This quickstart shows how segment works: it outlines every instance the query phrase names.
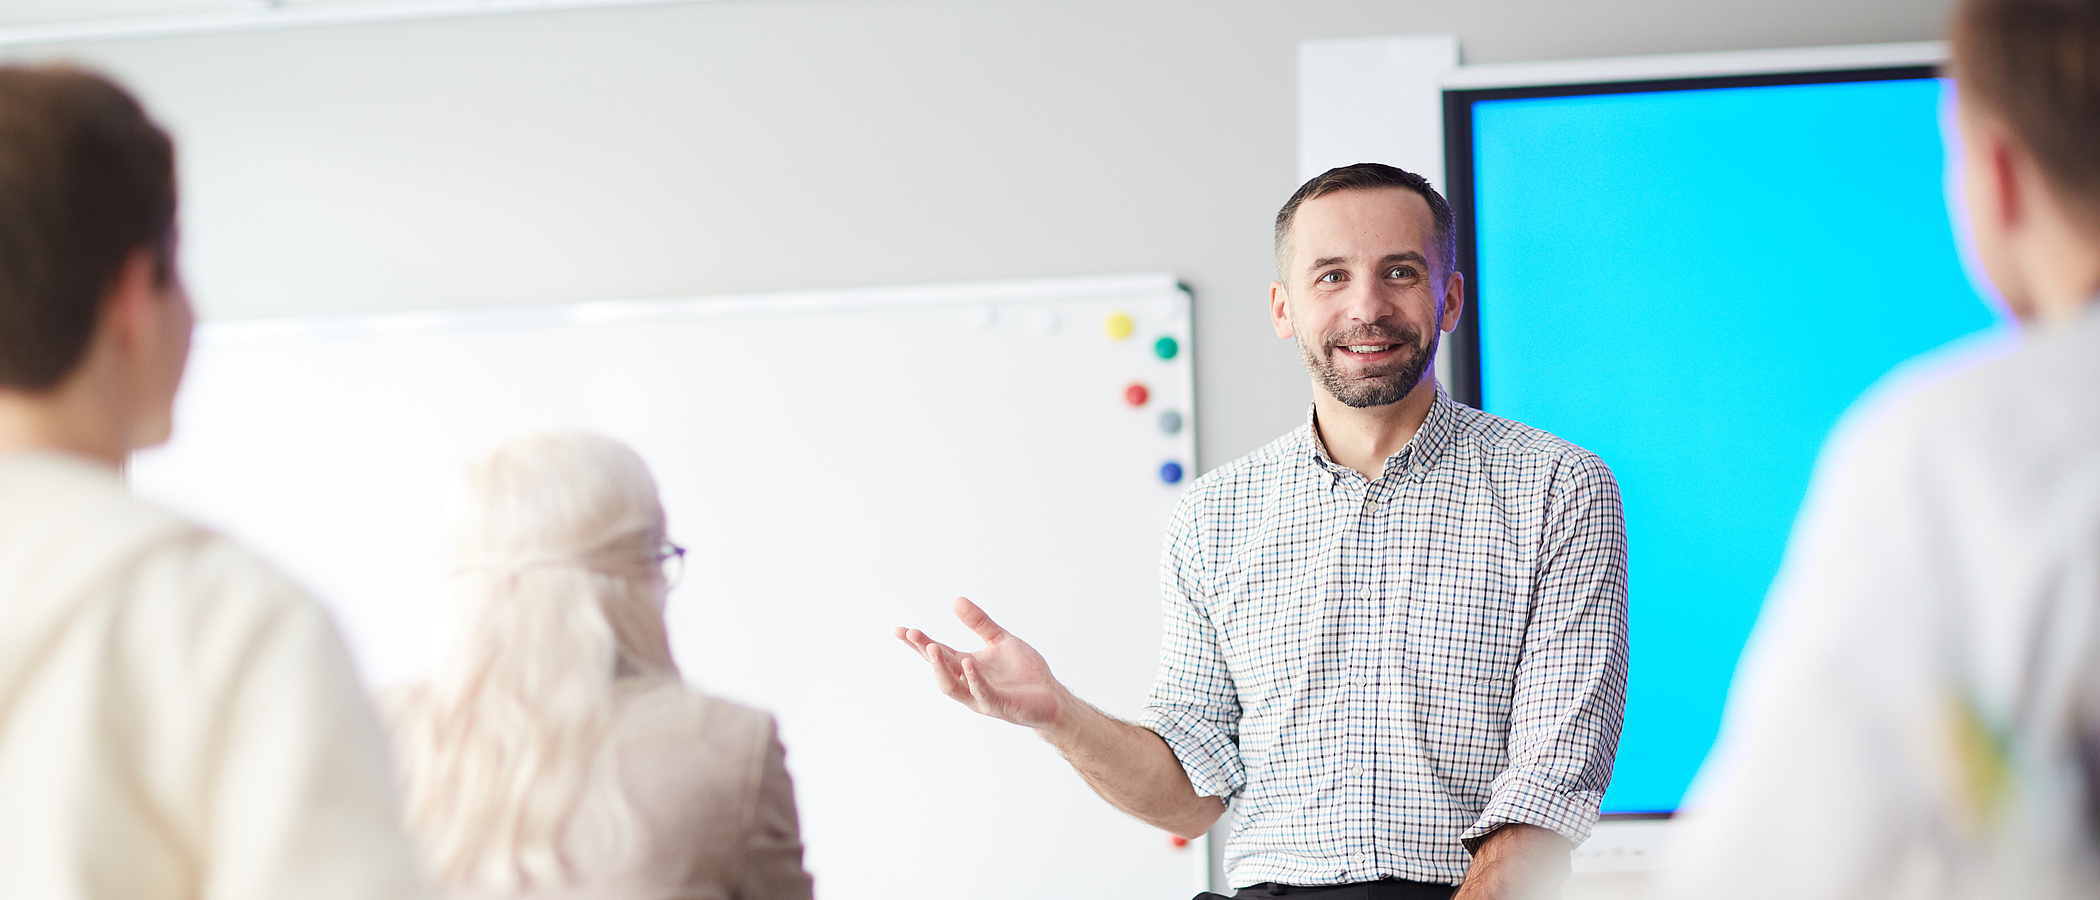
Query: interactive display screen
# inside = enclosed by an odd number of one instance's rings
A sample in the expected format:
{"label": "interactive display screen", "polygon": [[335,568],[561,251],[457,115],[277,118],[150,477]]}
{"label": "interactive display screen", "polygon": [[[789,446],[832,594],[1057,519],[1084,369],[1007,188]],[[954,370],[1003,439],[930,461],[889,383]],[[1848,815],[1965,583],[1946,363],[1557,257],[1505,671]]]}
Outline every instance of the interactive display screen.
{"label": "interactive display screen", "polygon": [[1622,486],[1629,540],[1632,669],[1626,722],[1605,813],[1673,812],[1715,738],[1734,665],[1775,574],[1822,441],[1846,408],[1898,363],[1998,322],[1965,278],[1946,210],[1940,112],[1943,87],[1926,69],[1447,92],[1452,198],[1461,222],[1461,269],[1472,277],[1470,321],[1453,340],[1456,392],[1490,412],[1546,429],[1602,456]]}

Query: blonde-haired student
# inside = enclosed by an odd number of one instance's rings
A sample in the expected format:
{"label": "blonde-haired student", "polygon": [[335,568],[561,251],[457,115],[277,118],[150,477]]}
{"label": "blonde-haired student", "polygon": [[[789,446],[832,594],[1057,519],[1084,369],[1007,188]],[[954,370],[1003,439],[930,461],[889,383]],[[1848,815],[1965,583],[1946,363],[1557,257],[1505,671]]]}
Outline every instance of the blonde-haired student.
{"label": "blonde-haired student", "polygon": [[404,773],[410,827],[431,872],[449,896],[464,898],[735,898],[739,900],[805,900],[810,897],[791,783],[772,716],[693,691],[682,682],[667,639],[662,610],[685,551],[669,542],[655,482],[638,454],[621,443],[587,432],[565,431],[521,437],[470,466],[455,497],[454,569],[445,602],[441,655],[430,679],[386,698],[396,751]]}

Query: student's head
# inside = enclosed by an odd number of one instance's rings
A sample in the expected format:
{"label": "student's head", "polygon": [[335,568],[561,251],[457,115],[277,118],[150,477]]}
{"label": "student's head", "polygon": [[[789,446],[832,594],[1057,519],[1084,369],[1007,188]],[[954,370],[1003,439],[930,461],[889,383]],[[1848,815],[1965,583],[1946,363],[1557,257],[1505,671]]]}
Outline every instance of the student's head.
{"label": "student's head", "polygon": [[174,267],[176,193],[172,143],[123,89],[99,76],[69,68],[0,66],[0,392],[44,397],[70,389],[93,390],[118,453],[166,440],[173,397],[187,356],[192,316]]}
{"label": "student's head", "polygon": [[1393,404],[1427,381],[1440,334],[1455,328],[1463,305],[1463,276],[1456,272],[1456,228],[1449,203],[1421,177],[1388,165],[1365,163],[1335,168],[1305,183],[1279,211],[1275,225],[1277,276],[1270,293],[1272,321],[1279,338],[1295,338],[1317,387],[1347,406],[1362,408]]}
{"label": "student's head", "polygon": [[609,673],[619,664],[645,671],[674,671],[661,624],[666,585],[660,559],[666,543],[665,519],[654,480],[642,459],[626,445],[594,433],[570,430],[534,434],[512,441],[474,463],[464,474],[455,496],[453,556],[456,572],[455,608],[471,627],[458,636],[468,642],[455,659],[502,653],[508,647],[488,643],[497,630],[559,624],[552,617],[565,618],[583,630],[563,628],[548,633],[549,640],[601,633],[609,642],[589,649],[610,655],[591,666]]}
{"label": "student's head", "polygon": [[455,494],[454,570],[444,602],[439,654],[433,677],[396,716],[397,744],[404,758],[411,825],[432,867],[446,883],[506,890],[527,884],[559,883],[565,873],[559,842],[596,761],[610,714],[615,679],[623,675],[677,676],[663,622],[665,521],[654,481],[639,455],[621,443],[587,432],[559,431],[519,438],[469,466]]}
{"label": "student's head", "polygon": [[1954,16],[1952,72],[1957,82],[1957,121],[1962,143],[1960,178],[1966,222],[1976,259],[2012,311],[2024,319],[2047,319],[2063,311],[2066,288],[2082,293],[2100,285],[2061,285],[2053,282],[2074,275],[2062,263],[2100,251],[2100,0],[1963,0]]}

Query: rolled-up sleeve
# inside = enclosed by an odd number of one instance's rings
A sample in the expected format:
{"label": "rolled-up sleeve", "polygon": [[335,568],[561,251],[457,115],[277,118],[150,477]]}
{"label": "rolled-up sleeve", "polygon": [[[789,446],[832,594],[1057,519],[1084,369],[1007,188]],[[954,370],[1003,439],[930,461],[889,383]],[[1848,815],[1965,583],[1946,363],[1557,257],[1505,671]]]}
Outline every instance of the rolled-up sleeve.
{"label": "rolled-up sleeve", "polygon": [[1628,666],[1626,546],[1620,496],[1615,480],[1600,458],[1580,451],[1563,458],[1552,481],[1528,627],[1516,675],[1508,741],[1509,768],[1493,782],[1488,806],[1461,838],[1470,850],[1491,831],[1505,824],[1527,824],[1547,828],[1578,844],[1588,837],[1610,777],[1624,714]]}
{"label": "rolled-up sleeve", "polygon": [[1197,491],[1190,491],[1176,508],[1163,552],[1161,577],[1164,613],[1164,631],[1159,671],[1138,724],[1157,733],[1173,752],[1199,795],[1229,799],[1245,786],[1246,776],[1238,748],[1240,707],[1233,679],[1219,645],[1217,629],[1206,609],[1205,564],[1198,529]]}

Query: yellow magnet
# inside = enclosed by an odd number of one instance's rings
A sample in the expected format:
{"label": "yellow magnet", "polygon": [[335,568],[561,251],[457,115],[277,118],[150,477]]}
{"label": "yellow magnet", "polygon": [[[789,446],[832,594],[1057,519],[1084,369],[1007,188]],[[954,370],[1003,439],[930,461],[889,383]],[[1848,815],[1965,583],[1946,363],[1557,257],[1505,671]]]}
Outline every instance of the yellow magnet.
{"label": "yellow magnet", "polygon": [[1129,314],[1122,312],[1115,312],[1106,317],[1104,324],[1104,330],[1111,339],[1119,341],[1127,339],[1134,332],[1134,321]]}

